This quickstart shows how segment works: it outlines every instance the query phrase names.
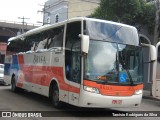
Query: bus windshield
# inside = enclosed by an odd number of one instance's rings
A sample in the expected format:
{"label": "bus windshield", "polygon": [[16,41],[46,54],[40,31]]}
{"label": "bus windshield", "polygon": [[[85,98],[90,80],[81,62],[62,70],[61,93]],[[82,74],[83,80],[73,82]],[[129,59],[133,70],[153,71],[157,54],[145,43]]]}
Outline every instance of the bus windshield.
{"label": "bus windshield", "polygon": [[85,58],[85,68],[84,79],[87,79],[96,81],[104,83],[113,84],[117,83],[120,84],[141,84],[143,81],[143,64],[141,63],[142,59],[142,55],[141,48],[136,46],[127,45],[114,43],[100,41],[90,40],[90,46],[88,55]]}
{"label": "bus windshield", "polygon": [[86,23],[85,34],[89,35],[90,39],[90,43],[89,52],[87,56],[85,58],[84,69],[84,79],[87,79],[100,82],[102,83],[111,84],[123,84],[121,85],[127,84],[125,85],[132,84],[142,84],[143,80],[143,69],[142,56],[142,52],[141,47],[138,46],[139,43],[138,38],[137,30],[133,27],[116,25],[117,24],[111,24],[98,22],[90,21],[86,21]]}
{"label": "bus windshield", "polygon": [[124,26],[117,24],[103,22],[91,21],[86,21],[86,28],[85,33],[89,35],[91,39],[100,40],[108,41],[113,42],[132,45],[138,46],[139,44],[139,40],[138,36],[137,29],[133,27],[125,25]]}

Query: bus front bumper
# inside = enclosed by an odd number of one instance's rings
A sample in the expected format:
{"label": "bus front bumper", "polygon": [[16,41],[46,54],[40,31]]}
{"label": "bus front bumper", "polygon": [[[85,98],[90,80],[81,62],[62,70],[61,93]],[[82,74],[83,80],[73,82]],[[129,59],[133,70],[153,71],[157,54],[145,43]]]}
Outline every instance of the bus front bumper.
{"label": "bus front bumper", "polygon": [[89,107],[106,108],[111,108],[128,107],[136,107],[140,105],[142,98],[142,94],[129,96],[107,96],[99,94],[89,92],[82,89],[81,92],[79,102],[79,106],[84,107]]}

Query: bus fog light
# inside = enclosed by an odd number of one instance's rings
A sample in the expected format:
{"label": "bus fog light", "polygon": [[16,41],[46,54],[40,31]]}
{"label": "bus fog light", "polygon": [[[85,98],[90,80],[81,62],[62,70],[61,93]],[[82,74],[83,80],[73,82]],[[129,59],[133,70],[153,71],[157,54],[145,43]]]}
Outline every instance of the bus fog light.
{"label": "bus fog light", "polygon": [[135,90],[134,95],[137,95],[142,94],[143,90]]}
{"label": "bus fog light", "polygon": [[84,90],[90,92],[99,94],[99,90],[97,88],[86,86],[84,86]]}

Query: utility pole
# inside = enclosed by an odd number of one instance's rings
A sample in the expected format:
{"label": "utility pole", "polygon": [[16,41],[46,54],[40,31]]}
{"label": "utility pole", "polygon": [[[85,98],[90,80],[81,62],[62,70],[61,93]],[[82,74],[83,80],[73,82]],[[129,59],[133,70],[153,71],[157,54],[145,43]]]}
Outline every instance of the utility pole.
{"label": "utility pole", "polygon": [[46,8],[51,6],[44,5],[40,5],[40,6],[44,6],[43,7],[42,11],[39,10],[37,11],[43,13],[43,25],[47,24],[45,22],[45,13],[51,14],[50,13],[46,11]]}
{"label": "utility pole", "polygon": [[26,19],[30,19],[31,18],[26,18],[23,16],[22,18],[20,17],[17,18],[20,19],[22,19],[22,35],[24,32],[24,22],[25,24],[24,20]]}

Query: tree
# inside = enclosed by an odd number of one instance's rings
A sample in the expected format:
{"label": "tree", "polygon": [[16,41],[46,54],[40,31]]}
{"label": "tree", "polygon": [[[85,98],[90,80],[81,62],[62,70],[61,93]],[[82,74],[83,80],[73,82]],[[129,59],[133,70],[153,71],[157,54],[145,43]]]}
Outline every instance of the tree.
{"label": "tree", "polygon": [[159,41],[158,37],[159,39],[160,33],[160,1],[159,0],[155,0],[156,11],[155,14],[156,12],[155,21],[154,34],[154,44],[155,44]]}
{"label": "tree", "polygon": [[144,4],[143,6],[144,1],[140,2],[138,1],[140,0],[101,0],[100,6],[99,6],[95,12],[95,13],[92,14],[92,16],[105,19],[115,21],[127,23],[131,23],[135,21],[135,18],[139,15],[141,15]]}
{"label": "tree", "polygon": [[141,27],[142,26],[147,26],[149,34],[154,34],[155,22],[155,13],[156,9],[154,3],[153,4],[152,0],[148,0],[148,2],[145,0],[101,0],[100,5],[94,12],[91,16],[97,18],[109,20],[117,22],[119,22],[132,25],[135,26],[137,25]]}

